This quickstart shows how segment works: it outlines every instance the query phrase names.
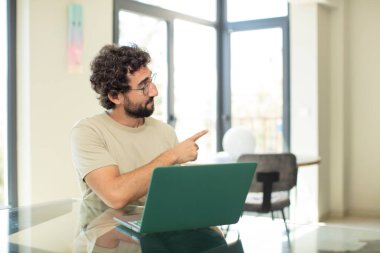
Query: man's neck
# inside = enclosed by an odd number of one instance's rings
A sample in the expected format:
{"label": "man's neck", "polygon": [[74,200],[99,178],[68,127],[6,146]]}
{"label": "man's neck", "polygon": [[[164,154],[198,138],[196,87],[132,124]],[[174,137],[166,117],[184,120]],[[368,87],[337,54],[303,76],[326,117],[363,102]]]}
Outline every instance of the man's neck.
{"label": "man's neck", "polygon": [[112,119],[121,124],[129,127],[136,128],[142,126],[145,122],[145,118],[136,118],[128,116],[123,110],[122,112],[114,109],[111,109],[107,111],[107,113]]}

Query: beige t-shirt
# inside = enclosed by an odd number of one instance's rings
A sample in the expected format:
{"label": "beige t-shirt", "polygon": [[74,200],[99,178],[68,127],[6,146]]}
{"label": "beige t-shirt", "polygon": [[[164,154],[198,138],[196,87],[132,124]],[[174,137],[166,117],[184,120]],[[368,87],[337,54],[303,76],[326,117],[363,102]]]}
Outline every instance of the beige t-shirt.
{"label": "beige t-shirt", "polygon": [[[85,201],[93,202],[92,205],[98,205],[103,206],[104,204],[87,185],[83,179],[90,172],[96,169],[109,165],[117,165],[121,173],[125,173],[148,163],[166,150],[176,145],[178,140],[173,128],[167,124],[150,117],[145,118],[145,123],[141,127],[135,128],[128,127],[121,124],[112,119],[106,112],[81,120],[74,126],[71,132],[71,147],[73,163],[79,177],[79,181],[82,192],[82,196]],[[144,202],[142,199],[139,203]]]}

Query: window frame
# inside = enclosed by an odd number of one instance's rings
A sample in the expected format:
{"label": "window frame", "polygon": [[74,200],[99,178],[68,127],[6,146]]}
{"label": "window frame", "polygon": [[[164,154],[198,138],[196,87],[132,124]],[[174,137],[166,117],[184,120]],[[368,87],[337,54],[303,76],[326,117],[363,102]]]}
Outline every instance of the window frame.
{"label": "window frame", "polygon": [[174,54],[173,30],[174,24],[174,19],[179,19],[204,25],[214,27],[217,34],[217,43],[216,47],[217,53],[217,94],[218,98],[216,107],[217,111],[216,119],[217,151],[222,151],[222,140],[225,133],[231,126],[231,101],[230,78],[230,32],[279,27],[283,30],[283,46],[284,50],[283,59],[283,137],[284,143],[283,148],[284,152],[288,152],[290,148],[290,61],[289,57],[290,53],[289,40],[289,16],[280,17],[256,20],[251,20],[232,22],[227,22],[227,0],[217,0],[216,21],[210,21],[169,10],[132,0],[114,0],[113,31],[113,42],[117,43],[119,39],[118,14],[119,10],[125,10],[162,19],[166,21],[168,30],[168,43],[167,47],[168,57],[168,100],[167,123],[174,126],[176,119],[174,112],[174,94],[173,90],[174,84],[173,70]]}
{"label": "window frame", "polygon": [[18,203],[17,170],[18,172],[17,159],[17,88],[16,55],[16,1],[7,0],[7,46],[8,50],[7,63],[8,66],[7,71],[7,112],[7,135],[6,150],[7,162],[4,169],[7,170],[7,186],[8,205],[12,207],[17,207]]}
{"label": "window frame", "polygon": [[[230,39],[231,33],[236,32],[254,30],[274,28],[278,28],[282,29],[283,38],[282,36],[283,52],[283,127],[282,131],[283,135],[283,152],[290,152],[290,52],[289,29],[289,15],[284,17],[280,17],[264,19],[233,22],[227,23],[226,27],[226,31],[228,31],[228,39]],[[227,117],[230,121],[229,123],[231,124],[231,111]],[[229,106],[231,106],[231,102],[229,100]],[[228,58],[228,62],[230,62],[230,58]],[[230,53],[230,46],[228,49]],[[229,98],[231,95],[229,92]],[[230,56],[228,53],[228,57]]]}
{"label": "window frame", "polygon": [[131,0],[114,0],[113,30],[113,43],[118,43],[119,39],[119,25],[118,14],[120,10],[125,10],[145,15],[164,20],[167,25],[167,42],[168,40],[167,48],[168,56],[167,54],[168,64],[168,92],[167,123],[174,127],[176,120],[174,112],[174,88],[174,34],[173,36],[174,28],[174,20],[179,19],[203,25],[212,27],[216,27],[217,23],[199,18],[187,15],[177,12],[150,5],[143,3]]}

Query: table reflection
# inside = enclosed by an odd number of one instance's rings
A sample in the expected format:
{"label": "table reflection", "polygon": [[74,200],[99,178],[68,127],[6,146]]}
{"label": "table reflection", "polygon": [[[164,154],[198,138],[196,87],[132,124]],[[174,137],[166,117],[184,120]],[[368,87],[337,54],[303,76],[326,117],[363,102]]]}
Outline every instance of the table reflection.
{"label": "table reflection", "polygon": [[118,224],[112,217],[119,215],[131,215],[143,212],[141,207],[131,207],[121,210],[117,210],[106,207],[108,206],[93,205],[94,203],[84,201],[81,203],[79,220],[77,232],[73,244],[73,252],[77,253],[88,252],[118,252],[133,253],[137,252],[148,253],[153,252],[172,253],[176,252],[180,253],[215,252],[244,252],[240,240],[228,245],[222,233],[217,227],[190,230],[167,232],[144,234],[140,234]]}
{"label": "table reflection", "polygon": [[218,229],[202,229],[152,234],[141,237],[121,227],[112,219],[115,214],[142,212],[141,208],[130,208],[126,210],[113,210],[105,206],[87,205],[92,204],[76,200],[63,200],[26,207],[22,207],[0,210],[0,252],[57,253],[90,252],[187,252],[229,253],[236,252],[243,252],[272,253],[301,253],[308,252],[312,253],[331,252],[373,252],[380,253],[380,232],[379,227],[375,225],[370,228],[353,227],[330,224],[303,224],[289,223],[290,232],[288,241],[282,219],[272,221],[269,217],[258,217],[250,215],[243,215],[237,224],[231,225],[225,240]]}

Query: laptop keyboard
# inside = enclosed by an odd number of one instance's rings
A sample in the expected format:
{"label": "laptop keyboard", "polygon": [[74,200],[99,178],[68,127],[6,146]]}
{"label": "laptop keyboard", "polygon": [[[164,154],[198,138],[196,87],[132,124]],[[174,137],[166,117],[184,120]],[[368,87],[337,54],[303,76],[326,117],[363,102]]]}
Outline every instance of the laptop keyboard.
{"label": "laptop keyboard", "polygon": [[134,226],[138,227],[139,229],[141,226],[142,220],[138,220],[134,221],[130,221],[128,222]]}

